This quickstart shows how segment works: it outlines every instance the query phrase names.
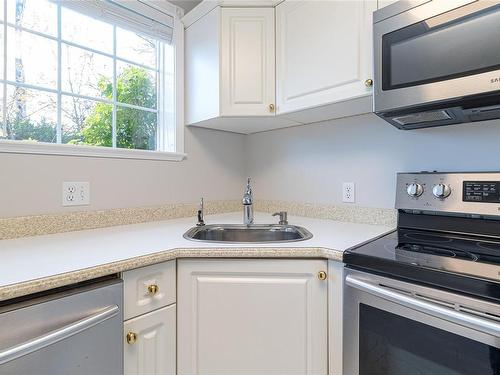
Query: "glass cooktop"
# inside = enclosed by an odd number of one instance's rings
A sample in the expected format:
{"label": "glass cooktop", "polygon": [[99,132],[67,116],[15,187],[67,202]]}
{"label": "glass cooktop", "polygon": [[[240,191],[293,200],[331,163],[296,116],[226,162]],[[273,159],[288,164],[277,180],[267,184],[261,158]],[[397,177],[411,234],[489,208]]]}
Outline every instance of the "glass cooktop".
{"label": "glass cooktop", "polygon": [[481,238],[477,238],[454,236],[451,235],[400,229],[396,232],[398,244],[392,250],[397,254],[402,252],[397,250],[448,257],[477,262],[489,262],[495,264],[500,264],[500,241],[488,240]]}
{"label": "glass cooktop", "polygon": [[361,257],[370,258],[373,264],[384,261],[466,275],[493,280],[500,281],[500,240],[491,239],[483,237],[467,236],[421,230],[399,229],[373,241],[347,251],[345,256],[347,264],[352,258]]}
{"label": "glass cooktop", "polygon": [[422,230],[404,229],[400,228],[372,241],[348,250],[344,254],[343,260],[347,267],[375,273],[405,281],[462,293],[500,303],[500,241],[491,238],[465,235],[460,235]]}

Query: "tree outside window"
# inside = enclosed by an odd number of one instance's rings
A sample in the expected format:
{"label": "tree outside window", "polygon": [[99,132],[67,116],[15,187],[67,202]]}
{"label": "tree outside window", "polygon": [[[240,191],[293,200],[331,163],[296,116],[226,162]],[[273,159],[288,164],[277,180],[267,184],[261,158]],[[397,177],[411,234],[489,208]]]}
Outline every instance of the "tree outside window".
{"label": "tree outside window", "polygon": [[[2,109],[0,138],[18,140],[151,150],[158,149],[159,98],[158,93],[160,71],[172,71],[172,69],[160,69],[158,61],[164,61],[164,48],[171,48],[157,41],[64,8],[57,12],[58,5],[46,0],[6,0],[8,10],[2,22],[7,22],[7,33],[0,40],[7,44],[7,55],[2,57],[2,64],[7,64],[7,77],[2,82],[4,99]],[[49,25],[58,22],[62,23],[60,29]],[[37,48],[43,48],[43,54],[38,53]]]}

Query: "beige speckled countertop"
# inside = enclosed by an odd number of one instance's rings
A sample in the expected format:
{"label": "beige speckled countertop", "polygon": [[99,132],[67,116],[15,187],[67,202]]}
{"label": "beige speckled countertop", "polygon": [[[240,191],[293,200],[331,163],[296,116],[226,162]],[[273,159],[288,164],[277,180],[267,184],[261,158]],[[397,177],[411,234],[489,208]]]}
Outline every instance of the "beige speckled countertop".
{"label": "beige speckled countertop", "polygon": [[[237,258],[323,258],[342,261],[343,251],[355,245],[392,230],[389,226],[365,224],[291,216],[289,220],[291,224],[303,226],[313,233],[313,238],[306,241],[286,243],[260,244],[214,244],[190,241],[183,238],[183,233],[195,224],[193,218],[188,218],[113,227],[0,241],[0,301],[50,289],[106,275],[178,258],[210,258],[214,257]],[[206,217],[206,224],[241,223],[242,215],[238,213],[211,215]],[[256,223],[274,223],[276,219],[265,213],[256,213]]]}

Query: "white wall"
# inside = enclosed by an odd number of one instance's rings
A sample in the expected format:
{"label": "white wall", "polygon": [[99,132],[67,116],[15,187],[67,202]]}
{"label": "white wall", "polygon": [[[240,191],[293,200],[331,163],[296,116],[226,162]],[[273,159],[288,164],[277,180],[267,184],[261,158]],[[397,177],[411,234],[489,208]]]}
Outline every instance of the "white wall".
{"label": "white wall", "polygon": [[411,131],[400,131],[371,114],[251,135],[247,140],[248,158],[247,171],[254,180],[254,199],[280,200],[332,204],[341,204],[341,182],[356,182],[356,205],[372,207],[392,208],[394,204],[396,172],[429,170],[452,171],[477,171],[500,170],[500,121],[493,121]]}
{"label": "white wall", "polygon": [[[341,183],[356,182],[357,205],[386,208],[393,208],[395,177],[396,171],[440,170],[444,171],[471,170],[475,171],[500,170],[500,121],[460,125],[414,131],[399,131],[371,114],[355,117],[244,136],[235,134],[196,128],[187,128],[185,137],[188,159],[182,162],[149,161],[72,157],[4,154],[0,153],[0,217],[4,217],[113,208],[196,202],[202,194],[208,200],[240,199],[247,173],[254,179],[254,195],[256,200],[280,200],[341,205]],[[91,182],[91,205],[87,207],[61,207],[61,182],[74,180]]]}
{"label": "white wall", "polygon": [[[168,203],[185,203],[196,202],[202,195],[208,200],[240,199],[245,184],[244,158],[245,139],[243,135],[193,128],[186,128],[185,139],[185,151],[188,155],[188,159],[181,162],[73,157],[10,154],[0,153],[0,217],[4,217],[88,210],[156,205]],[[91,189],[91,205],[87,207],[61,207],[62,181],[90,181]]]}

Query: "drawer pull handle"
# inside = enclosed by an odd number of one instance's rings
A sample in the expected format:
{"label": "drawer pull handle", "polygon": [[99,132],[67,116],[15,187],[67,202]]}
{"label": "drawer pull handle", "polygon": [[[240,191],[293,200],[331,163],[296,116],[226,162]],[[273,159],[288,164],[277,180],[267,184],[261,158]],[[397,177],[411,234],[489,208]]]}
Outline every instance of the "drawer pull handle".
{"label": "drawer pull handle", "polygon": [[275,108],[275,105],[273,104],[269,104],[269,110],[270,112],[274,112]]}
{"label": "drawer pull handle", "polygon": [[373,86],[373,80],[371,79],[366,79],[365,81],[365,85],[366,87],[370,87]]}
{"label": "drawer pull handle", "polygon": [[319,280],[323,281],[327,279],[327,273],[324,271],[319,271],[317,275]]}
{"label": "drawer pull handle", "polygon": [[126,336],[127,343],[131,345],[135,344],[137,340],[137,334],[134,332],[128,332]]}
{"label": "drawer pull handle", "polygon": [[150,284],[147,289],[149,294],[152,296],[156,295],[157,294],[159,290],[159,286],[156,284]]}

